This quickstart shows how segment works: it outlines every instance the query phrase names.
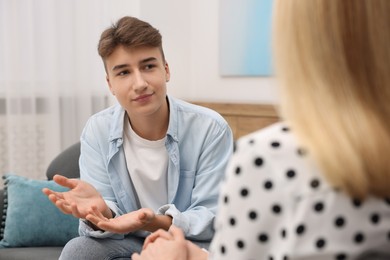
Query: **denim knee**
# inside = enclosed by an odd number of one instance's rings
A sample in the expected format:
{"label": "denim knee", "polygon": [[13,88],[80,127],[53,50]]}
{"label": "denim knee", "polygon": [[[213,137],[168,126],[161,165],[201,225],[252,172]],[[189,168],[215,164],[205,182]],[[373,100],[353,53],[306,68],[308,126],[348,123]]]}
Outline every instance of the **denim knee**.
{"label": "denim knee", "polygon": [[97,259],[106,260],[129,259],[134,252],[138,252],[142,249],[143,239],[135,238],[126,238],[122,240],[106,238],[102,239],[100,238],[96,238],[81,236],[71,240],[67,243],[63,249],[59,260],[74,260],[80,259],[87,260],[91,259],[95,260]]}

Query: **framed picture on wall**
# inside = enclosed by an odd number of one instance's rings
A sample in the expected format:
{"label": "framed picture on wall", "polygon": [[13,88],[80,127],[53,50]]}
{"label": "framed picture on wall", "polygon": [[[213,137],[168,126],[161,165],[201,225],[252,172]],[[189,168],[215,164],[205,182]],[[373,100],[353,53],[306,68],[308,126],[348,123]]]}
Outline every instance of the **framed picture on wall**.
{"label": "framed picture on wall", "polygon": [[219,30],[219,63],[221,76],[241,76],[254,77],[258,76],[263,77],[272,75],[271,51],[271,38],[272,0],[219,0],[220,9],[219,20],[220,29]]}

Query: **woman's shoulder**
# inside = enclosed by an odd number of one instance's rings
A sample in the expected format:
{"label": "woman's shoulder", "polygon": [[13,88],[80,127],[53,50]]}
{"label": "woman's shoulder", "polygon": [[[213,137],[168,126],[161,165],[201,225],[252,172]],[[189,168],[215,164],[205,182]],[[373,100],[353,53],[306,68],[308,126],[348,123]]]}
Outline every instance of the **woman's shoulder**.
{"label": "woman's shoulder", "polygon": [[296,139],[289,126],[284,122],[278,122],[244,136],[238,139],[236,145],[236,152],[241,153],[245,151],[248,153],[253,153],[262,154],[266,157],[271,157],[276,156],[280,159],[281,158],[285,159],[303,151]]}
{"label": "woman's shoulder", "polygon": [[239,142],[243,143],[247,142],[252,143],[257,140],[259,141],[263,141],[263,140],[275,137],[281,134],[283,135],[290,134],[290,127],[284,122],[279,122],[272,124],[263,128],[248,134],[244,136],[239,139]]}
{"label": "woman's shoulder", "polygon": [[[279,122],[240,138],[236,143],[234,153],[231,164],[237,165],[257,174],[253,175],[259,179],[272,181],[276,190],[281,187],[284,192],[289,192],[295,196],[300,196],[311,192],[310,187],[311,182],[315,183],[320,181],[326,183],[319,169],[307,150],[303,148],[290,127],[284,122]],[[321,188],[328,189],[324,184]]]}

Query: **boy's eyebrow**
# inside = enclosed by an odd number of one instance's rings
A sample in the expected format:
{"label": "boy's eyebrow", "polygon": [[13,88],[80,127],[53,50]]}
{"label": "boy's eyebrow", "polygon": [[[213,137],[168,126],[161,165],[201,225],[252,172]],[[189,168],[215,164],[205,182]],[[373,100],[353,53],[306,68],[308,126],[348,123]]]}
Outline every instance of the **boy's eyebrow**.
{"label": "boy's eyebrow", "polygon": [[157,61],[157,58],[153,57],[149,57],[149,58],[144,59],[140,61],[140,64],[149,62],[153,61]]}
{"label": "boy's eyebrow", "polygon": [[119,65],[115,65],[111,70],[113,71],[121,69],[130,66],[127,64],[121,64]]}
{"label": "boy's eyebrow", "polygon": [[[129,64],[118,64],[120,65],[115,65],[111,70],[113,71],[125,68],[129,66]],[[153,61],[157,61],[157,58],[153,57],[149,57],[149,58],[144,59],[139,62],[141,64]]]}

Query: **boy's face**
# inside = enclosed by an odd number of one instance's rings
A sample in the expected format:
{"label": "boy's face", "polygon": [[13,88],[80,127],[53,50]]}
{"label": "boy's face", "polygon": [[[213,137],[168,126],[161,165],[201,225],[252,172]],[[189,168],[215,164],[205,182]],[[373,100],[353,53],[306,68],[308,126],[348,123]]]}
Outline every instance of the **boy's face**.
{"label": "boy's face", "polygon": [[130,118],[133,117],[159,115],[159,112],[166,111],[165,106],[167,106],[166,99],[166,82],[169,81],[170,75],[168,64],[163,61],[162,54],[158,47],[147,47],[143,46],[134,48],[126,48],[120,44],[114,51],[105,61],[107,72],[107,80],[111,93],[116,96],[117,100],[126,111]]}

